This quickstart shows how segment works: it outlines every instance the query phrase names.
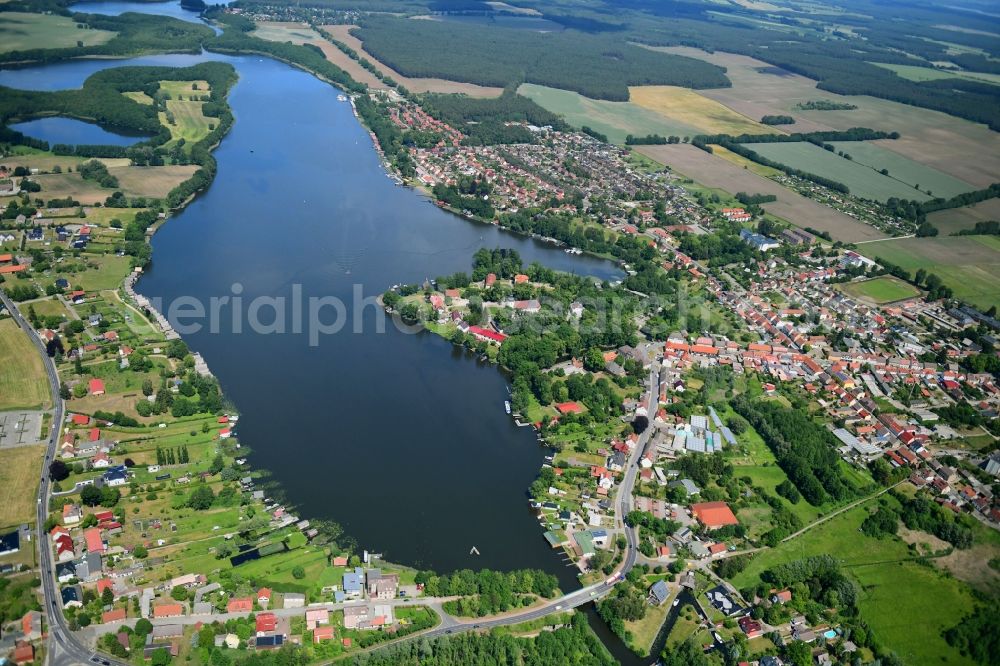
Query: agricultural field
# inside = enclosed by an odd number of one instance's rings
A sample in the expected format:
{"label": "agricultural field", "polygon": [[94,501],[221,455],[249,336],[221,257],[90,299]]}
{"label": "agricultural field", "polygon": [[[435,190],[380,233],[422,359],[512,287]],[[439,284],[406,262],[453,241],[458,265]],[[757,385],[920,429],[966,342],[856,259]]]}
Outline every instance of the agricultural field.
{"label": "agricultural field", "polygon": [[126,195],[163,198],[172,189],[191,176],[198,168],[193,165],[173,165],[150,167],[110,166],[114,161],[102,159],[101,161],[109,165],[109,172],[119,179],[120,188],[104,188],[93,181],[84,179],[77,173],[48,173],[35,176],[31,178],[42,186],[42,193],[45,198],[57,198],[72,197],[85,206],[103,203],[115,190],[122,190]]}
{"label": "agricultural field", "polygon": [[[751,57],[718,51],[711,53],[688,47],[657,47],[656,50],[698,58],[726,68],[726,75],[732,82],[732,87],[699,91],[704,95],[747,117],[757,119],[767,114],[792,116],[797,122],[782,129],[791,132],[804,132],[863,127],[886,131],[899,131],[900,139],[879,141],[875,144],[971,184],[977,188],[984,188],[995,182],[1000,171],[1000,151],[982,149],[996,143],[996,134],[983,125],[931,110],[866,96],[844,96],[817,89],[814,80],[792,73]],[[855,110],[826,111],[797,109],[798,103],[821,99],[858,106]]]}
{"label": "agricultural field", "polygon": [[850,155],[855,163],[863,165],[877,171],[884,169],[888,170],[889,177],[912,187],[918,188],[928,195],[936,197],[949,198],[976,189],[973,185],[878,145],[870,142],[832,142],[836,149]]}
{"label": "agricultural field", "polygon": [[718,144],[712,144],[713,155],[720,157],[740,167],[748,170],[755,174],[768,178],[780,176],[783,172],[775,168],[763,165],[748,159]]}
{"label": "agricultural field", "polygon": [[634,86],[629,88],[630,102],[643,108],[651,110],[672,120],[697,128],[700,134],[771,134],[783,133],[772,127],[764,125],[690,89],[673,86]]}
{"label": "agricultural field", "polygon": [[[33,521],[38,487],[45,448],[44,444],[20,447],[0,449],[0,527],[9,527]],[[31,548],[30,544],[22,547]]]}
{"label": "agricultural field", "polygon": [[0,410],[49,408],[51,397],[43,363],[33,344],[12,318],[0,319]]}
{"label": "agricultural field", "polygon": [[[18,166],[25,166],[38,169],[42,172],[49,172],[58,167],[61,171],[66,172],[89,159],[72,156],[61,156],[22,147],[23,154],[11,155],[0,160],[0,165],[10,168]],[[131,162],[126,158],[101,158],[100,161],[110,168],[128,166]]]}
{"label": "agricultural field", "polygon": [[[351,34],[351,30],[359,28],[354,25],[338,25],[323,26],[334,38],[348,46],[377,66],[382,73],[392,78],[411,92],[458,93],[464,94],[474,97],[497,97],[503,92],[502,88],[465,83],[438,78],[420,78],[406,77],[376,59],[363,50],[363,41]],[[329,45],[348,62],[354,62],[332,45]],[[339,66],[340,62],[333,60],[328,53],[326,57]],[[352,66],[359,70],[366,71],[356,63]],[[354,70],[343,67],[347,72]]]}
{"label": "agricultural field", "polygon": [[570,124],[576,127],[587,126],[606,135],[612,143],[623,144],[627,135],[643,136],[649,134],[692,136],[700,133],[696,127],[666,116],[632,102],[617,102],[591,99],[574,92],[532,84],[522,84],[518,89],[519,94],[531,99],[547,110],[561,116]]}
{"label": "agricultural field", "polygon": [[997,85],[1000,85],[1000,75],[980,72],[968,72],[960,70],[947,70],[911,65],[880,63],[870,63],[887,69],[906,79],[918,82],[960,78]]}
{"label": "agricultural field", "polygon": [[299,22],[259,22],[255,30],[251,31],[251,36],[270,41],[283,42],[289,42],[299,45],[311,43],[322,38],[307,24]]}
{"label": "agricultural field", "polygon": [[920,291],[908,283],[891,276],[882,276],[873,279],[849,283],[839,286],[842,291],[853,297],[877,304],[884,304],[920,296]]}
{"label": "agricultural field", "polygon": [[116,32],[81,28],[71,18],[58,15],[14,12],[2,12],[0,16],[0,52],[24,50],[36,48],[43,44],[48,48],[71,47],[75,46],[81,41],[85,47],[106,43],[115,36]]}
{"label": "agricultural field", "polygon": [[705,186],[722,189],[732,194],[742,191],[775,195],[779,200],[762,205],[766,211],[799,227],[812,227],[821,231],[828,231],[834,239],[846,242],[855,242],[885,238],[884,234],[874,227],[863,223],[818,202],[802,196],[778,183],[740,167],[722,158],[685,144],[638,146],[636,151],[687,176]]}
{"label": "agricultural field", "polygon": [[912,274],[919,268],[938,275],[944,284],[952,288],[955,296],[985,310],[994,305],[1000,305],[1000,238],[991,236],[964,236],[956,237],[939,236],[935,237],[895,239],[861,246],[860,251],[870,257],[881,257],[900,266]]}
{"label": "agricultural field", "polygon": [[198,168],[196,165],[166,165],[168,166],[113,168],[108,170],[119,179],[120,187],[126,194],[149,197],[163,198],[174,188],[192,176]]}
{"label": "agricultural field", "polygon": [[932,212],[927,217],[928,221],[939,230],[940,235],[951,235],[960,230],[973,228],[977,222],[993,220],[1000,220],[1000,199],[991,199],[968,206]]}
{"label": "agricultural field", "polygon": [[376,76],[324,38],[306,24],[297,22],[258,22],[257,26],[252,35],[266,40],[284,42],[288,41],[294,44],[311,44],[321,49],[327,60],[344,70],[355,80],[377,90],[387,90],[388,86],[381,82]]}
{"label": "agricultural field", "polygon": [[767,158],[797,169],[816,174],[842,183],[850,189],[852,195],[866,199],[884,202],[892,197],[922,201],[930,198],[926,192],[918,190],[908,184],[877,172],[875,169],[842,157],[808,142],[796,142],[792,143],[772,143],[742,144],[746,147]]}
{"label": "agricultural field", "polygon": [[217,122],[217,119],[205,116],[202,112],[203,101],[199,98],[210,95],[210,87],[206,81],[160,81],[160,91],[170,96],[166,103],[167,110],[173,117],[174,122],[170,123],[166,113],[161,112],[159,116],[160,122],[171,131],[172,142],[184,138],[187,143],[193,143],[202,139],[211,131],[210,126]]}

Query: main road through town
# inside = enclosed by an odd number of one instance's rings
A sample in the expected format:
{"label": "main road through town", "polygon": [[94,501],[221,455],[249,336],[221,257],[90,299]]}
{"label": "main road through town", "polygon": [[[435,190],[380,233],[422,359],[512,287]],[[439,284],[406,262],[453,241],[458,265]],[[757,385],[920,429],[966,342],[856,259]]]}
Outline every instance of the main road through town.
{"label": "main road through town", "polygon": [[46,540],[43,528],[47,516],[50,481],[46,468],[54,457],[64,418],[64,405],[59,393],[59,380],[54,362],[48,355],[45,347],[33,329],[7,295],[0,291],[0,299],[13,318],[33,342],[43,361],[49,383],[53,406],[53,415],[51,431],[47,444],[45,463],[41,471],[36,510],[36,529],[44,607],[48,621],[48,663],[57,666],[68,666],[73,664],[96,663],[107,665],[129,666],[108,656],[98,655],[79,641],[68,628],[62,613],[61,596],[55,580],[51,550]]}

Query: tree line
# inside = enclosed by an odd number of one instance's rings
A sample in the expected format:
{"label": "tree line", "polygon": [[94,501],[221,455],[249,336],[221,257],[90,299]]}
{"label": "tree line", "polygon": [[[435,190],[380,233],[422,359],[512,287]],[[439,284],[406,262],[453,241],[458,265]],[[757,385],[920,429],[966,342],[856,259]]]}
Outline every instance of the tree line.
{"label": "tree line", "polygon": [[735,398],[732,403],[733,408],[754,427],[774,454],[779,465],[807,502],[814,506],[820,506],[829,500],[838,501],[847,499],[856,494],[856,489],[841,470],[837,449],[839,442],[829,431],[816,423],[805,412],[785,409],[776,403],[765,401],[752,401],[743,394]]}

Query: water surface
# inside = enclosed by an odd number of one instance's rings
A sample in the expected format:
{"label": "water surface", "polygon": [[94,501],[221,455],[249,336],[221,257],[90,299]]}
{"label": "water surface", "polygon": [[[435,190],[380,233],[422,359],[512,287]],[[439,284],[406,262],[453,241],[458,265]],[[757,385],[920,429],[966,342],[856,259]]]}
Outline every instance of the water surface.
{"label": "water surface", "polygon": [[[605,279],[621,277],[615,265],[589,257],[568,255],[555,247],[444,213],[413,190],[393,184],[380,165],[369,136],[334,89],[306,73],[267,58],[208,56],[234,63],[241,77],[229,97],[237,122],[215,153],[219,172],[212,186],[153,236],[154,264],[138,284],[140,293],[170,303],[187,296],[207,304],[212,297],[240,296],[245,306],[258,297],[336,297],[346,303],[343,331],[309,344],[308,330],[271,334],[234,326],[231,307],[222,307],[218,330],[186,333],[183,339],[203,356],[242,415],[237,432],[251,450],[253,467],[269,470],[304,517],[335,519],[359,545],[400,563],[446,571],[462,568],[541,568],[557,575],[564,590],[576,587],[575,569],[548,547],[527,504],[526,490],[536,475],[544,454],[530,428],[517,428],[503,410],[509,392],[503,374],[433,334],[401,332],[391,325],[378,332],[381,311],[371,302],[354,311],[355,291],[370,298],[394,284],[470,269],[471,254],[479,247],[514,247],[526,260]],[[90,74],[105,67],[153,63],[143,57],[123,62],[84,60],[0,73],[0,84],[14,77],[30,77],[39,90],[79,85]],[[592,624],[620,660],[633,661],[591,612]],[[173,64],[192,64],[191,56],[169,56]],[[264,309],[260,319],[271,322],[271,310]]]}
{"label": "water surface", "polygon": [[12,124],[9,127],[30,137],[46,141],[52,144],[85,145],[105,145],[128,146],[150,137],[146,135],[125,132],[120,129],[110,130],[97,124],[71,118],[59,117],[48,117]]}
{"label": "water surface", "polygon": [[[175,0],[163,2],[148,2],[142,3],[130,2],[102,1],[93,2],[79,2],[68,6],[68,11],[114,16],[129,12],[134,12],[171,17],[190,22],[201,23],[200,12],[182,8],[179,0]],[[225,3],[211,3],[215,4],[227,4]]]}

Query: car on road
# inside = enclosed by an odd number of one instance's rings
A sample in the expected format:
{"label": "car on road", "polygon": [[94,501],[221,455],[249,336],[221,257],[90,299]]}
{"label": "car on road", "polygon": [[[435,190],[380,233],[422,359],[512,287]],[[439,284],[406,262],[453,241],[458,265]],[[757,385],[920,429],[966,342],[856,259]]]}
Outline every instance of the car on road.
{"label": "car on road", "polygon": [[556,608],[556,610],[562,610],[563,606],[561,605],[557,605]]}

